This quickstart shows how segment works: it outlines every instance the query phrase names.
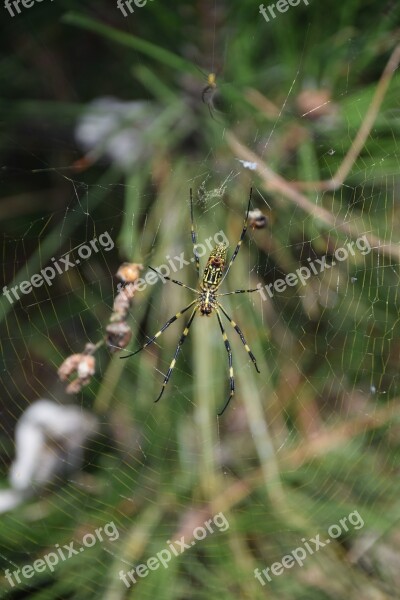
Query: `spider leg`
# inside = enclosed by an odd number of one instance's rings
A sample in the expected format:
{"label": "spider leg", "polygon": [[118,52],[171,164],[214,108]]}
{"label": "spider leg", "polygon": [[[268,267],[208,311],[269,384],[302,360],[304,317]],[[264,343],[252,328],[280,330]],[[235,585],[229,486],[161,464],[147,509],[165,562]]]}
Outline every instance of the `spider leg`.
{"label": "spider leg", "polygon": [[238,290],[226,293],[221,294],[217,294],[218,297],[241,293],[249,293],[257,291],[259,291],[260,288],[256,288],[254,289],[242,290]]}
{"label": "spider leg", "polygon": [[180,351],[181,347],[185,340],[189,332],[189,330],[195,316],[198,306],[196,306],[193,311],[184,329],[175,352],[174,358],[171,362],[163,383],[161,391],[158,397],[155,402],[159,401],[171,376],[173,370],[175,366],[178,355]]}
{"label": "spider leg", "polygon": [[230,402],[234,394],[235,388],[233,368],[232,361],[232,353],[230,344],[223,326],[221,318],[217,307],[216,312],[223,339],[228,356],[229,371],[230,383],[230,394],[222,409],[218,412],[218,416],[221,416],[226,409]]}
{"label": "spider leg", "polygon": [[232,326],[238,334],[243,344],[253,363],[257,372],[260,373],[260,372],[257,365],[256,359],[254,355],[249,347],[241,330],[239,327],[231,318],[220,303],[218,303],[218,306],[221,310]]}
{"label": "spider leg", "polygon": [[247,231],[248,223],[248,214],[250,209],[250,205],[252,194],[252,188],[250,188],[250,191],[248,205],[241,235],[234,252],[228,264],[227,268],[221,281],[221,284],[226,277],[239,251],[246,232]]}
{"label": "spider leg", "polygon": [[169,326],[183,315],[193,304],[197,302],[197,298],[174,316],[167,321],[161,329],[140,348],[134,352],[124,356],[119,357],[122,359],[125,359],[133,356],[153,343]]}
{"label": "spider leg", "polygon": [[190,287],[178,280],[172,279],[170,277],[163,275],[160,273],[155,269],[150,266],[149,265],[149,269],[150,269],[156,273],[162,280],[167,280],[172,282],[183,287],[192,291],[198,294],[199,292],[193,288]]}
{"label": "spider leg", "polygon": [[218,120],[213,116],[212,109],[213,108],[214,108],[211,102],[207,104],[209,112],[209,113],[212,119],[216,121]]}
{"label": "spider leg", "polygon": [[207,85],[202,91],[202,100],[204,104],[207,104],[206,99],[206,94],[213,89],[213,86],[209,85]]}
{"label": "spider leg", "polygon": [[196,247],[197,243],[197,238],[196,233],[194,227],[193,206],[193,197],[192,188],[190,188],[190,201],[191,223],[191,234],[193,246],[193,252],[195,259],[197,275],[199,278],[199,257],[197,253]]}

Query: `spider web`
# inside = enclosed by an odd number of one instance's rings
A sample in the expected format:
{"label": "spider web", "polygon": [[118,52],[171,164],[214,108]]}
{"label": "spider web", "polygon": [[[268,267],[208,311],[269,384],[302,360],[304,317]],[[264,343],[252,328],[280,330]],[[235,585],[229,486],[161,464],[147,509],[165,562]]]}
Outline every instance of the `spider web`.
{"label": "spider web", "polygon": [[[4,286],[15,287],[68,254],[76,261],[79,248],[107,233],[114,247],[100,246],[74,267],[12,302],[2,296],[2,458],[4,486],[14,456],[13,431],[25,408],[40,397],[71,405],[97,417],[97,434],[81,442],[83,465],[44,486],[36,485],[32,496],[4,517],[0,533],[3,570],[21,568],[74,539],[78,546],[84,535],[113,520],[120,538],[96,545],[46,571],[11,588],[3,577],[3,597],[16,598],[27,592],[34,598],[110,598],[139,597],[238,597],[249,587],[253,598],[266,597],[252,570],[272,564],[309,538],[358,508],[376,548],[393,558],[397,543],[386,534],[396,525],[398,485],[392,481],[398,445],[393,417],[397,417],[399,319],[396,305],[399,277],[397,248],[398,76],[394,77],[375,124],[345,183],[335,190],[302,191],[315,207],[335,216],[334,222],[323,222],[279,191],[268,188],[258,167],[261,160],[288,181],[320,181],[333,177],[362,123],[384,66],[381,60],[372,84],[361,91],[347,84],[328,100],[314,100],[313,110],[333,109],[308,122],[309,108],[292,119],[303,76],[298,62],[283,82],[271,79],[275,106],[267,128],[258,114],[250,136],[246,136],[246,119],[236,127],[238,139],[256,157],[257,169],[245,153],[220,151],[228,130],[216,122],[208,153],[188,159],[158,155],[125,170],[118,161],[95,159],[93,169],[78,174],[56,167],[28,144],[2,173],[5,187],[4,212],[8,217],[2,240]],[[269,221],[264,229],[250,229],[221,292],[262,287],[263,293],[231,295],[222,304],[242,330],[260,365],[259,377],[234,330],[223,321],[232,348],[236,393],[222,420],[216,414],[228,396],[228,361],[217,320],[196,317],[161,401],[154,405],[189,313],[185,315],[144,352],[123,361],[103,345],[95,352],[96,372],[80,394],[68,395],[56,372],[65,358],[103,340],[117,291],[116,270],[125,260],[153,267],[175,264],[170,275],[196,288],[190,233],[189,188],[194,188],[197,241],[205,246],[201,269],[210,251],[206,240],[220,232],[229,240],[229,255],[240,237],[250,186],[253,190],[252,206],[260,208]],[[328,597],[328,584],[337,596],[365,590],[366,580],[362,568],[343,565],[333,552],[306,559],[311,568],[288,572],[271,587],[281,598]],[[127,320],[133,332],[128,349],[136,349],[193,299],[189,291],[159,280],[135,295]],[[216,531],[128,590],[118,577],[167,547],[167,541],[191,536],[193,530],[220,511],[229,519],[229,532]],[[349,535],[341,539],[341,549],[369,561],[373,587],[389,595],[396,582],[395,566],[380,577],[381,562],[361,544],[360,550]],[[329,267],[279,291],[274,285],[299,269],[319,264],[324,256]],[[53,138],[54,154],[79,156],[71,140]],[[348,258],[338,261],[334,252],[347,247]],[[356,58],[345,61],[351,82]],[[20,196],[10,195],[20,179]],[[49,173],[31,172],[43,168],[55,169]],[[180,269],[178,256],[189,262]]]}

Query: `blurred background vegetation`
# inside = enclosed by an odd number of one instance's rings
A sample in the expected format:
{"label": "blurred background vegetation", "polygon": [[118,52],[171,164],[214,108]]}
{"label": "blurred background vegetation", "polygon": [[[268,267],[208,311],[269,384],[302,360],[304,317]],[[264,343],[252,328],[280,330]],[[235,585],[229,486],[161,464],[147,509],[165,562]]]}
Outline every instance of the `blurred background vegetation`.
{"label": "blurred background vegetation", "polygon": [[[399,324],[397,302],[399,275],[399,178],[400,80],[395,70],[370,130],[341,186],[316,185],[334,176],[363,124],[389,58],[399,40],[399,5],[391,1],[304,2],[266,23],[256,3],[240,0],[153,1],[124,18],[114,1],[44,0],[12,17],[1,7],[1,159],[2,285],[14,286],[69,251],[107,231],[115,242],[114,250],[100,253],[12,305],[1,296],[1,458],[4,489],[14,452],[14,426],[27,406],[40,397],[78,405],[96,414],[102,426],[99,435],[86,446],[83,469],[0,518],[0,598],[69,599],[232,599],[382,599],[399,597],[400,502],[399,497]],[[189,190],[194,189],[196,226],[200,242],[223,229],[233,248],[241,232],[250,186],[254,187],[252,203],[268,217],[266,229],[250,229],[223,291],[269,284],[315,259],[328,255],[359,236],[368,235],[374,250],[364,257],[360,253],[299,285],[263,301],[259,294],[228,296],[223,305],[240,325],[258,361],[262,375],[257,375],[235,332],[228,326],[238,390],[222,418],[216,416],[228,393],[227,358],[216,319],[196,319],[161,402],[154,404],[184,324],[172,325],[152,348],[125,361],[102,345],[96,353],[96,374],[80,394],[67,395],[56,371],[65,358],[103,340],[117,287],[116,271],[123,260],[156,266],[181,253],[191,256]],[[134,335],[129,348],[135,349],[192,299],[186,289],[159,283],[135,294],[128,321]],[[25,565],[112,520],[120,532],[119,540],[98,545],[11,589],[2,572]],[[222,510],[231,525],[226,532],[215,533],[129,589],[117,576],[152,556]],[[343,533],[335,542],[261,587],[253,571],[269,566],[309,539],[356,510],[363,517],[364,528]],[[78,123],[97,111],[92,102],[101,97],[120,101],[116,129],[92,144],[106,117],[77,135]],[[175,276],[195,287],[195,269],[190,265]],[[212,72],[217,74],[217,88],[202,93]],[[258,162],[254,172],[239,161]],[[115,131],[124,135],[109,149]]]}

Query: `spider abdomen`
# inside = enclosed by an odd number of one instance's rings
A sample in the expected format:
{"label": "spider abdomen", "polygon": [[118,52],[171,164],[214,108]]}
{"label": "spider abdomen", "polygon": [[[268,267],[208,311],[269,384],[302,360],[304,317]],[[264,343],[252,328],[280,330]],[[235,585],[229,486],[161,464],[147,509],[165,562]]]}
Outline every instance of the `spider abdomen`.
{"label": "spider abdomen", "polygon": [[212,285],[216,290],[220,283],[225,265],[226,257],[226,253],[227,253],[225,244],[221,243],[216,245],[214,249],[211,252],[205,267],[202,279],[202,288],[205,289]]}

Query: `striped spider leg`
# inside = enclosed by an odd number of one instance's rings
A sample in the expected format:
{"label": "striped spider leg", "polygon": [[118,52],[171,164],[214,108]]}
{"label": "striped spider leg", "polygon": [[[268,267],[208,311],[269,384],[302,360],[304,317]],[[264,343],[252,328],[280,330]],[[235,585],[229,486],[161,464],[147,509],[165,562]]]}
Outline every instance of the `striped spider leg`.
{"label": "striped spider leg", "polygon": [[[231,348],[221,317],[221,312],[239,336],[257,372],[260,373],[255,357],[247,343],[245,338],[240,328],[231,318],[218,300],[219,297],[234,294],[256,292],[259,288],[238,290],[218,295],[218,289],[225,278],[238,254],[247,229],[248,217],[252,193],[252,189],[250,189],[249,201],[240,238],[225,271],[227,248],[224,243],[217,243],[210,253],[199,285],[199,289],[195,289],[179,281],[163,275],[151,267],[149,268],[157,273],[162,280],[166,280],[185,288],[196,294],[196,298],[188,305],[169,319],[157,333],[153,336],[140,348],[134,352],[120,358],[129,358],[149,346],[174,322],[193,307],[180,338],[173,358],[164,379],[161,391],[155,402],[159,401],[169,381],[176,363],[180,350],[189,333],[191,325],[196,315],[209,317],[215,311],[228,357],[228,361],[230,385],[230,394],[223,407],[218,413],[220,417],[226,409],[235,392],[235,385],[233,369]],[[194,226],[193,211],[193,198],[192,189],[190,191],[191,235],[195,262],[198,279],[200,274],[199,257],[197,251],[197,238]]]}

